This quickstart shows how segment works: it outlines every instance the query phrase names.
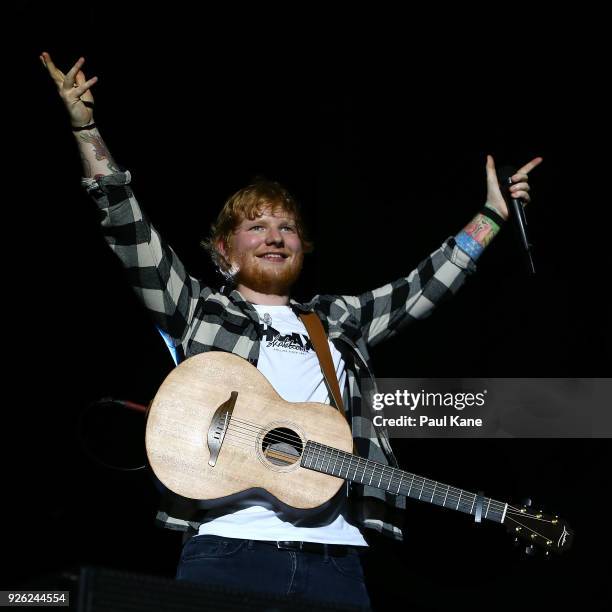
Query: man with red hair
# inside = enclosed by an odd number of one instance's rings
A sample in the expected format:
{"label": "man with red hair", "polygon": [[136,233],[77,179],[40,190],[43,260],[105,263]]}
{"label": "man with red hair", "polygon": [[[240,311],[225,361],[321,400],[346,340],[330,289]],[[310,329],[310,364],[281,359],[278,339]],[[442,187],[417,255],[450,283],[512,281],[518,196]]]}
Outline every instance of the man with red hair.
{"label": "man with red hair", "polygon": [[[174,251],[162,239],[143,213],[130,188],[131,173],[121,171],[109,153],[93,120],[93,97],[90,90],[98,78],[86,79],[82,71],[83,57],[64,75],[45,51],[40,59],[50,74],[67,109],[83,164],[83,184],[102,212],[102,228],[109,245],[129,271],[132,285],[172,350],[176,362],[207,350],[229,351],[252,362],[269,380],[286,401],[333,403],[310,339],[299,314],[315,311],[329,336],[329,347],[358,454],[386,465],[397,465],[386,430],[372,423],[371,409],[361,395],[361,380],[371,376],[369,349],[399,331],[406,323],[428,316],[439,302],[457,291],[508,216],[491,157],[486,158],[487,198],[485,206],[461,232],[450,238],[405,277],[357,296],[319,295],[303,305],[291,299],[290,292],[302,269],[304,254],[312,249],[296,201],[279,183],[260,180],[229,197],[204,245],[228,283],[218,291],[188,274]],[[176,578],[205,583],[216,583],[358,606],[369,606],[359,554],[368,547],[364,534],[367,527],[401,540],[400,519],[405,499],[366,485],[352,483],[330,519],[317,525],[291,523],[267,507],[228,508],[203,514],[196,508],[169,502],[158,514],[158,523],[194,535],[185,543]],[[537,157],[513,175],[512,196],[529,203],[528,173],[543,161]]]}

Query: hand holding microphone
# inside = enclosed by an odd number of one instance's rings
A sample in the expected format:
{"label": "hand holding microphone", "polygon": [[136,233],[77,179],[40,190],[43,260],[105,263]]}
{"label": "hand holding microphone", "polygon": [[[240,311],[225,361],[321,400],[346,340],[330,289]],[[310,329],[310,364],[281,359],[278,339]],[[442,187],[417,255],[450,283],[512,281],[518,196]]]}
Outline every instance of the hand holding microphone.
{"label": "hand holding microphone", "polygon": [[493,158],[489,155],[487,159],[487,205],[492,207],[505,219],[511,216],[518,231],[520,241],[527,257],[531,274],[536,274],[526,227],[527,223],[523,207],[530,202],[528,174],[544,160],[540,157],[535,158],[516,171],[511,166],[505,166],[500,170],[498,179]]}

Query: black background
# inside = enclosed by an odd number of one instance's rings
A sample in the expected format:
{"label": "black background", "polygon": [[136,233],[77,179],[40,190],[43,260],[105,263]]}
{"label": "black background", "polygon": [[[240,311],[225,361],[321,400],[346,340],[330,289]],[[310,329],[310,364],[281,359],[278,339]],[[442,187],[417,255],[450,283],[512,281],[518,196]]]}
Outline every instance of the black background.
{"label": "black background", "polygon": [[[95,75],[96,122],[117,163],[131,171],[137,198],[193,275],[212,280],[215,275],[199,243],[225,199],[258,173],[283,182],[301,201],[316,245],[295,296],[307,298],[316,293],[358,293],[403,275],[446,238],[460,230],[486,200],[485,159],[491,153],[499,164],[523,164],[538,155],[545,160],[531,175],[533,202],[528,211],[539,275],[528,279],[511,231],[501,233],[461,293],[433,316],[373,351],[376,374],[386,377],[592,377],[609,375],[607,230],[602,218],[609,197],[604,174],[594,170],[605,117],[596,15],[496,16],[491,14],[435,16],[307,13],[287,14],[269,9],[194,10],[187,2],[161,7],[107,3],[102,8],[63,2],[61,9],[29,1],[19,12],[17,53],[8,58],[17,71],[7,84],[20,119],[6,122],[16,133],[6,212],[7,265],[17,276],[8,286],[7,346],[11,363],[5,410],[6,490],[3,525],[4,587],[15,586],[42,575],[84,563],[172,577],[180,550],[180,535],[153,526],[157,495],[145,472],[117,472],[98,465],[78,444],[78,418],[90,403],[107,395],[147,404],[172,366],[171,357],[137,302],[99,232],[94,207],[79,186],[79,160],[60,100],[37,55],[45,49],[64,72],[83,54],[87,78]],[[489,524],[476,528],[466,516],[411,502],[406,513],[406,541],[400,545],[373,536],[367,571],[373,601],[378,607],[400,597],[408,606],[526,608],[593,601],[591,609],[602,609],[608,593],[602,557],[610,446],[608,440],[395,440],[394,446],[405,469],[515,503],[527,496],[567,519],[578,534],[573,552],[560,560],[524,559],[503,530]],[[144,455],[141,416],[109,414],[91,414],[86,423],[105,459],[137,462]]]}

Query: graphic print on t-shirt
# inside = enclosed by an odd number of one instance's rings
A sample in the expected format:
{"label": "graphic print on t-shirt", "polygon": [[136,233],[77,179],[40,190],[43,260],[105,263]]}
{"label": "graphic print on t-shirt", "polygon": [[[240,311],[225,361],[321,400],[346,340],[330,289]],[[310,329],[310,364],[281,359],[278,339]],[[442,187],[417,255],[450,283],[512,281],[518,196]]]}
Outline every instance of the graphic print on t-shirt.
{"label": "graphic print on t-shirt", "polygon": [[[284,399],[294,402],[316,402],[329,403],[329,397],[316,352],[303,323],[289,306],[253,305],[259,316],[260,349],[257,367]],[[342,389],[346,381],[345,364],[340,354],[331,341],[329,344],[336,373]]]}
{"label": "graphic print on t-shirt", "polygon": [[[306,353],[315,349],[307,335],[294,332],[283,335],[283,334],[272,326],[265,323],[265,314],[264,316],[264,324],[260,323],[261,339],[262,344],[265,343],[265,348],[288,352]],[[266,313],[270,319],[272,318]]]}

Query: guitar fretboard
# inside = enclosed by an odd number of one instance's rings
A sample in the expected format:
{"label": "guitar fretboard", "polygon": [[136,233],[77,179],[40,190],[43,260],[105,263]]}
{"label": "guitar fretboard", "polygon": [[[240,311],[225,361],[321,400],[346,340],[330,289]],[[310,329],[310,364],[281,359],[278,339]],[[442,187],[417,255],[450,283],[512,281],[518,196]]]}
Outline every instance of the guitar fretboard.
{"label": "guitar fretboard", "polygon": [[382,464],[327,446],[308,440],[300,462],[302,467],[338,477],[346,480],[381,489],[395,495],[402,495],[439,506],[476,516],[479,506],[482,518],[501,523],[504,521],[507,504],[458,488],[389,466]]}

